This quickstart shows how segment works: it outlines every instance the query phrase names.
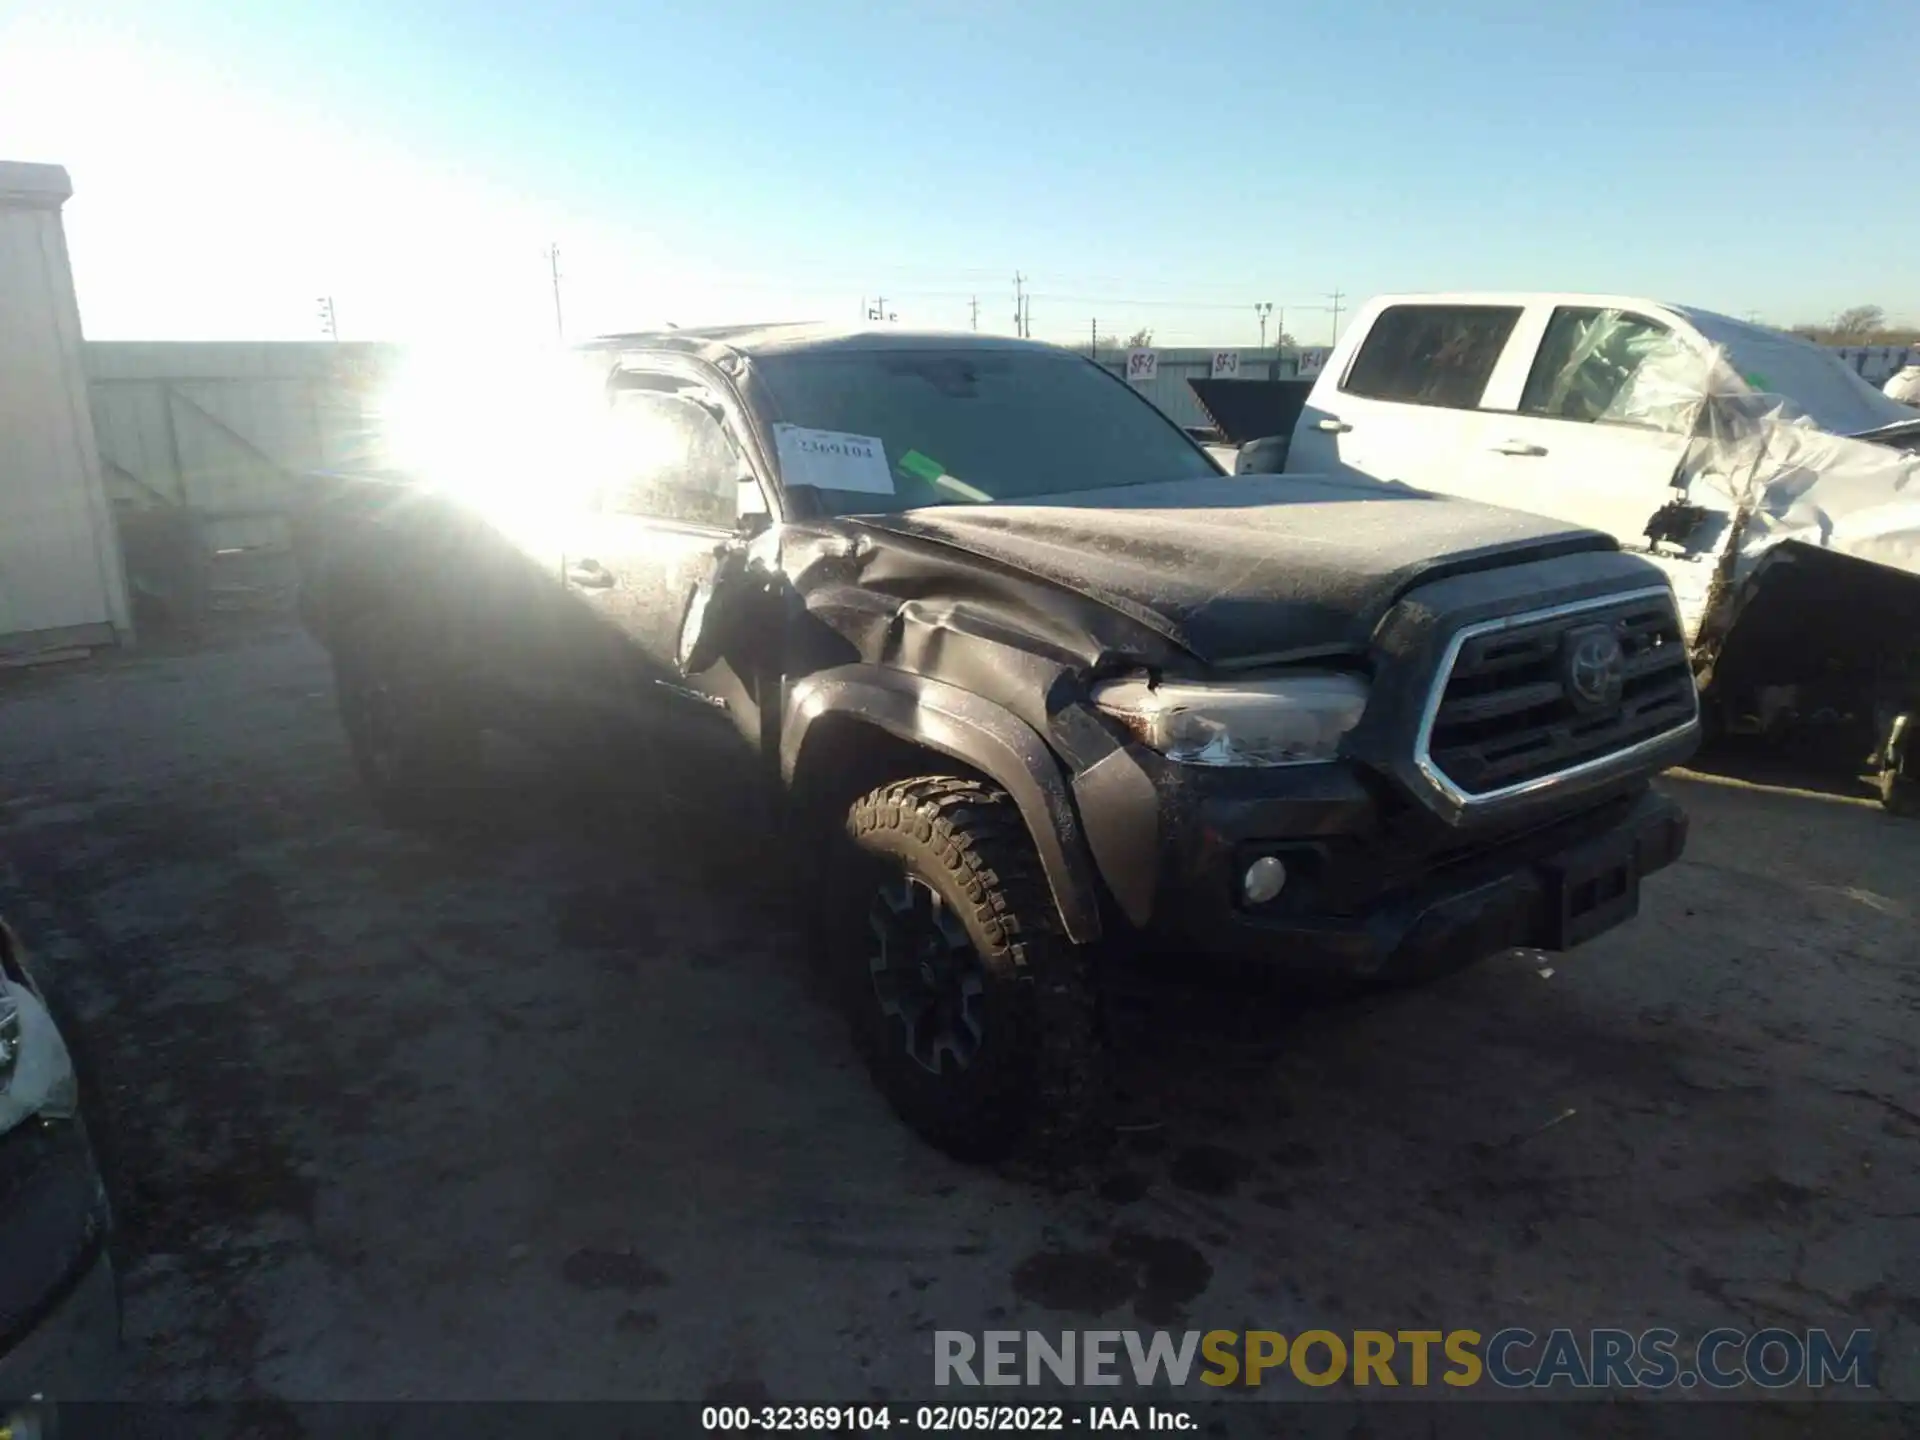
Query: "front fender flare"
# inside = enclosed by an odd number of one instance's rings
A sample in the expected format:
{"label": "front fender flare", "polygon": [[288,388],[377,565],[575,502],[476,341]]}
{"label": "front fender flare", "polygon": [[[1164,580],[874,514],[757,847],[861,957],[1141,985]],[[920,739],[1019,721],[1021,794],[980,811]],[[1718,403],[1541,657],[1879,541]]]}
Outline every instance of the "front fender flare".
{"label": "front fender flare", "polygon": [[1034,729],[997,703],[948,683],[870,665],[853,664],[812,674],[792,685],[784,710],[780,748],[781,775],[790,791],[801,772],[809,730],[823,716],[842,715],[964,762],[1006,788],[1032,835],[1064,932],[1076,943],[1092,943],[1102,932],[1098,887],[1091,857],[1068,782],[1043,739]]}

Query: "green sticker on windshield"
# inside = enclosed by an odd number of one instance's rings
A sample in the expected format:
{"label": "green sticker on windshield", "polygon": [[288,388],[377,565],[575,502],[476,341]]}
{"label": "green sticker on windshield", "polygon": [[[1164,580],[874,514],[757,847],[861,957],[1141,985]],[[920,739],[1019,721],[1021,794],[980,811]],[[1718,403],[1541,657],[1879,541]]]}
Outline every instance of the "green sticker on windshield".
{"label": "green sticker on windshield", "polygon": [[1756,372],[1747,374],[1744,378],[1751,387],[1758,392],[1771,393],[1771,385],[1765,376]]}
{"label": "green sticker on windshield", "polygon": [[946,473],[945,466],[916,450],[909,450],[897,461],[897,468],[911,475],[931,483],[941,478]]}

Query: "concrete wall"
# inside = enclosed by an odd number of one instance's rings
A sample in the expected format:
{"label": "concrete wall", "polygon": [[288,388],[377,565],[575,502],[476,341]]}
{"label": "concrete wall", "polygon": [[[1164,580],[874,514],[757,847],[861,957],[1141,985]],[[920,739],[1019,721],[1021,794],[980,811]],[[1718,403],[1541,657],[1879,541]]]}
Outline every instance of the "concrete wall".
{"label": "concrete wall", "polygon": [[1872,385],[1881,386],[1893,375],[1909,364],[1920,364],[1920,345],[1836,345],[1827,347]]}
{"label": "concrete wall", "polygon": [[131,639],[127,592],[112,515],[104,491],[83,370],[80,324],[60,212],[72,189],[65,170],[55,166],[0,162],[0,652],[15,653]]}
{"label": "concrete wall", "polygon": [[[1210,378],[1215,349],[1206,347],[1155,347],[1158,369],[1153,379],[1133,381],[1135,388],[1165,414],[1182,426],[1204,426],[1209,422],[1186,381],[1192,378]],[[1238,379],[1289,379],[1299,372],[1299,352],[1292,347],[1278,353],[1270,348],[1221,346],[1222,350],[1235,350],[1239,356]],[[1126,379],[1128,350],[1103,348],[1094,355],[1097,362],[1114,374]]]}
{"label": "concrete wall", "polygon": [[278,547],[286,543],[286,513],[307,472],[349,465],[363,442],[362,404],[366,389],[393,352],[386,347],[315,342],[271,343],[94,342],[85,347],[84,360],[107,492],[122,514],[173,510],[189,512],[208,551]]}

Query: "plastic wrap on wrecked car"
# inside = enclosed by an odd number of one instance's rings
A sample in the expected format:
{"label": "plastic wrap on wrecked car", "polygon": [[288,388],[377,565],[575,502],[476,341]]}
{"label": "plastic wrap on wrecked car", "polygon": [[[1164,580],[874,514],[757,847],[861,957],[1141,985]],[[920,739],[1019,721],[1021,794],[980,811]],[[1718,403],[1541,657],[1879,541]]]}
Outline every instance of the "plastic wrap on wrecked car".
{"label": "plastic wrap on wrecked car", "polygon": [[[1715,555],[1721,560],[1704,611],[1725,603],[1764,555],[1789,540],[1920,576],[1920,456],[1898,444],[1835,432],[1821,417],[1880,419],[1872,388],[1815,348],[1781,335],[1773,370],[1793,362],[1791,394],[1768,388],[1785,377],[1759,369],[1765,357],[1724,345],[1707,347],[1667,335],[1620,359],[1633,373],[1595,417],[1602,421],[1647,425],[1692,436],[1675,476],[1676,501],[1649,519],[1649,537],[1690,555]],[[1613,316],[1600,317],[1581,348],[1605,355]],[[1858,408],[1842,404],[1839,392],[1850,386],[1869,399]],[[1698,612],[1688,618],[1696,627],[1726,618]]]}

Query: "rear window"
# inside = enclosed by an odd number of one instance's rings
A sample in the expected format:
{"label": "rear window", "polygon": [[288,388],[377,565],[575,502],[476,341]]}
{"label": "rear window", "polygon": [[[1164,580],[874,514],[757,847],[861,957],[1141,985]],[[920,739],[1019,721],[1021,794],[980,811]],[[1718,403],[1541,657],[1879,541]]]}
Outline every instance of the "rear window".
{"label": "rear window", "polygon": [[1382,310],[1351,363],[1340,388],[1346,393],[1386,401],[1459,408],[1476,408],[1521,311],[1519,307],[1485,306],[1398,305]]}

